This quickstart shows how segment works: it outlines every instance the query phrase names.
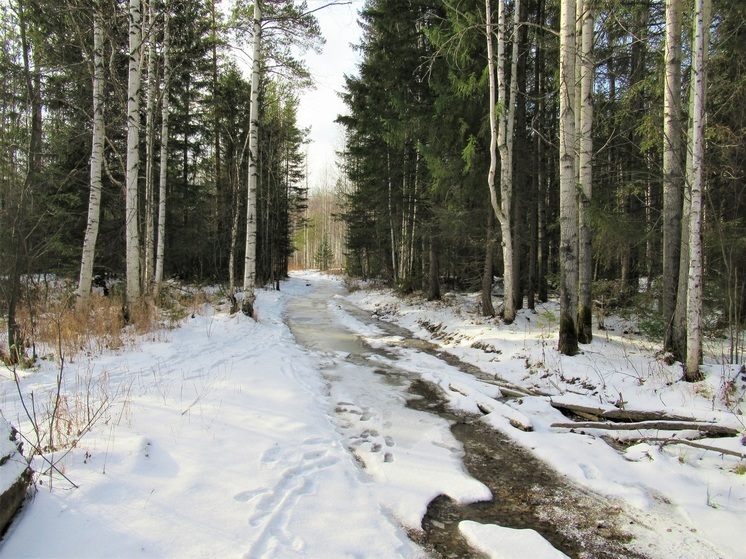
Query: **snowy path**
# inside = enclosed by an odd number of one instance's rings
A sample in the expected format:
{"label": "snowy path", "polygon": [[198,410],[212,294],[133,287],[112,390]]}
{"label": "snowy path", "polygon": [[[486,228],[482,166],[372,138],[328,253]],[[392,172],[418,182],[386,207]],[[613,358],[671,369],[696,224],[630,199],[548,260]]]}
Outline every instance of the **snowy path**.
{"label": "snowy path", "polygon": [[[408,384],[417,377],[439,386],[452,405],[467,412],[494,409],[485,419],[508,430],[510,418],[534,422],[535,431],[515,439],[565,472],[579,471],[591,489],[620,497],[645,509],[640,518],[652,521],[650,480],[662,479],[661,491],[686,474],[674,471],[676,460],[663,456],[648,465],[625,462],[603,442],[556,434],[548,426],[557,414],[543,400],[523,403],[521,411],[493,400],[498,388],[462,373],[434,356],[401,346],[401,340],[345,311],[339,281],[316,276],[294,276],[280,292],[262,291],[257,302],[258,321],[211,311],[188,320],[182,327],[137,345],[136,349],[92,358],[68,365],[66,379],[70,409],[104,393],[113,403],[106,416],[59,464],[80,489],[72,489],[57,477],[50,492],[47,477],[0,545],[0,557],[167,557],[320,558],[421,558],[426,554],[407,537],[407,531],[418,530],[430,500],[444,494],[460,504],[490,498],[490,489],[464,472],[463,449],[442,417],[406,407]],[[561,557],[536,533],[527,534],[490,525],[464,523],[460,530],[474,545],[499,557]],[[666,527],[654,523],[643,529],[660,551],[652,557],[738,557],[715,551],[693,531],[688,537],[678,528],[664,536],[655,535]],[[28,398],[32,390],[38,406],[54,384],[55,364],[43,360],[41,368],[24,374],[23,389]],[[0,407],[8,420],[22,426],[26,422],[8,372],[0,375]],[[723,478],[734,487],[733,498],[717,511],[704,507],[709,526],[720,520],[723,532],[738,524],[730,509],[740,510],[743,488]],[[646,477],[653,466],[670,465],[665,478]]]}

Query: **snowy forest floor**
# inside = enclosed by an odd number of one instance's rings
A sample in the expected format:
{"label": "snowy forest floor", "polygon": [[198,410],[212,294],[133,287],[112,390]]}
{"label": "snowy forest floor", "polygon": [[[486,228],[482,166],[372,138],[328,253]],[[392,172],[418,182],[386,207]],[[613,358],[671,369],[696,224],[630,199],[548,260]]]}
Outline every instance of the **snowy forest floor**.
{"label": "snowy forest floor", "polygon": [[[37,474],[36,490],[0,544],[0,557],[107,557],[386,558],[425,557],[429,553],[408,537],[419,533],[430,502],[442,494],[459,505],[493,498],[491,490],[464,469],[464,449],[442,417],[406,406],[415,381],[435,386],[453,411],[479,417],[479,424],[511,439],[565,478],[636,519],[627,529],[634,553],[647,557],[740,558],[746,516],[746,477],[742,458],[746,380],[738,368],[706,361],[706,380],[693,385],[681,381],[680,365],[666,365],[630,323],[611,317],[579,356],[565,358],[556,352],[557,306],[552,301],[532,312],[523,310],[511,326],[478,316],[476,294],[448,294],[442,303],[395,297],[390,290],[357,289],[347,294],[338,278],[308,272],[295,274],[277,291],[259,291],[256,321],[228,313],[228,305],[205,305],[176,329],[152,332],[115,351],[95,351],[64,364],[60,394],[66,420],[57,423],[57,441],[75,440],[74,446],[35,458],[33,468],[49,474]],[[696,430],[561,428],[551,424],[570,422],[552,403],[592,408],[657,411],[738,430],[739,436],[701,438]],[[20,399],[40,414],[54,406],[60,363],[52,358],[19,373],[19,391],[12,370],[0,370],[0,410],[29,438],[35,437]],[[506,528],[495,522],[462,521],[457,527],[462,537],[488,557],[564,557],[537,533]],[[690,439],[732,454],[677,444],[659,445],[658,438]],[[384,326],[391,321],[412,334],[393,334]],[[464,365],[450,365],[436,355],[452,355]],[[90,424],[90,431],[78,439],[75,433]],[[582,550],[570,556],[594,557]],[[599,531],[610,520],[598,518]],[[395,367],[397,375],[381,374]]]}

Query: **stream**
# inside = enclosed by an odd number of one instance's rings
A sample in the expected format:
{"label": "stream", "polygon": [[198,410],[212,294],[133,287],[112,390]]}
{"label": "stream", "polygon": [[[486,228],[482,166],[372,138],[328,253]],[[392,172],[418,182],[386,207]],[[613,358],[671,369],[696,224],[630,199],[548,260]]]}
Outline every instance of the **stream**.
{"label": "stream", "polygon": [[[388,410],[385,415],[407,416],[381,418],[382,430],[398,422],[444,422],[463,449],[457,454],[468,474],[486,485],[492,493],[493,500],[461,505],[444,495],[432,499],[422,521],[421,530],[409,530],[409,537],[435,558],[472,558],[482,556],[469,546],[458,530],[459,521],[468,520],[514,528],[530,528],[538,532],[556,548],[570,557],[579,559],[634,558],[646,557],[633,548],[632,526],[637,522],[612,501],[589,492],[562,476],[504,434],[489,427],[474,416],[450,409],[438,387],[396,365],[403,346],[409,360],[418,353],[443,360],[443,366],[451,366],[480,378],[480,371],[438,351],[429,343],[413,339],[409,332],[393,324],[381,321],[337,296],[345,293],[344,289],[329,282],[314,282],[312,293],[288,301],[287,322],[297,341],[306,348],[323,356],[323,371],[334,397],[335,389],[344,390],[348,398],[336,403],[336,417],[348,440],[348,446],[363,469],[367,469],[366,455],[355,450],[364,444],[381,454],[385,463],[396,458],[395,436],[381,436],[378,443],[371,440],[369,434],[379,435],[376,429],[368,429],[359,434],[351,429],[380,410]],[[345,317],[350,317],[377,333],[376,344],[369,344],[345,325]]]}

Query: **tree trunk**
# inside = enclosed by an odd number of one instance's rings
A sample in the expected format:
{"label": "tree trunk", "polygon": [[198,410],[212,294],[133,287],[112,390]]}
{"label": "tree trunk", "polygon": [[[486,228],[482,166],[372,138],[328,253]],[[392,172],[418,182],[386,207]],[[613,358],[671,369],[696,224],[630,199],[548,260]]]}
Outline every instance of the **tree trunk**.
{"label": "tree trunk", "polygon": [[147,13],[147,34],[148,40],[146,49],[147,67],[147,75],[145,139],[145,205],[143,270],[141,279],[143,292],[149,292],[154,278],[155,244],[154,171],[155,156],[154,152],[155,140],[155,116],[157,91],[156,68],[156,55],[154,43],[154,0],[148,0]]}
{"label": "tree trunk", "polygon": [[27,36],[27,25],[24,2],[18,1],[19,26],[21,37],[25,87],[25,101],[30,117],[30,130],[28,130],[28,150],[26,156],[27,167],[24,182],[16,196],[10,196],[4,201],[10,211],[10,239],[13,262],[11,266],[10,288],[6,298],[8,302],[6,319],[10,359],[12,363],[20,363],[25,354],[25,342],[21,326],[17,320],[17,308],[21,298],[22,277],[28,267],[28,261],[26,211],[27,197],[36,186],[41,167],[42,121],[41,77],[38,59],[38,49],[33,50],[33,68],[29,55],[31,48]]}
{"label": "tree trunk", "polygon": [[130,307],[140,296],[140,246],[138,220],[138,190],[140,127],[140,116],[139,112],[141,81],[141,7],[140,0],[129,0],[129,68],[128,73],[126,181],[125,202],[126,268],[126,289],[125,318],[129,320]]}
{"label": "tree trunk", "polygon": [[484,269],[483,271],[481,297],[482,316],[494,317],[495,312],[492,299],[493,266],[495,237],[494,226],[495,215],[492,210],[488,211],[487,238]]}
{"label": "tree trunk", "polygon": [[593,39],[594,17],[590,0],[582,0],[581,19],[581,53],[579,57],[580,75],[579,185],[580,196],[579,213],[579,257],[578,272],[579,293],[578,342],[587,344],[592,342],[592,289],[593,271],[590,212],[592,193],[592,168],[593,146],[592,142],[594,62],[593,57]]}
{"label": "tree trunk", "polygon": [[261,10],[259,0],[255,0],[254,4],[252,54],[253,58],[252,64],[250,108],[249,149],[249,159],[246,242],[243,289],[242,312],[248,316],[254,316],[256,272],[257,220],[256,221],[257,203],[258,173],[259,103],[260,69],[261,43]]}
{"label": "tree trunk", "polygon": [[702,379],[702,375],[699,368],[702,355],[702,330],[703,258],[702,235],[703,209],[703,191],[705,186],[704,167],[705,146],[706,90],[707,85],[706,68],[707,51],[709,47],[710,0],[695,0],[695,6],[693,39],[692,86],[692,112],[689,135],[689,149],[692,155],[692,164],[688,171],[691,188],[691,209],[689,219],[689,267],[687,297],[687,347],[685,367],[685,380],[692,382]]}
{"label": "tree trunk", "polygon": [[81,261],[81,266],[77,294],[80,302],[87,299],[91,292],[96,243],[99,229],[102,186],[102,176],[105,140],[104,103],[104,44],[102,15],[96,6],[93,17],[93,39],[94,43],[93,54],[94,59],[93,76],[93,112],[92,135],[92,148],[90,160],[90,186],[87,224],[84,239]]}
{"label": "tree trunk", "polygon": [[665,83],[664,88],[663,180],[663,257],[661,309],[665,328],[664,335],[664,349],[674,354],[677,359],[684,359],[675,342],[673,322],[676,304],[681,240],[682,196],[682,137],[681,102],[681,59],[682,53],[681,36],[682,26],[681,21],[682,13],[680,0],[666,0]]}
{"label": "tree trunk", "polygon": [[[505,0],[498,0],[497,57],[493,51],[492,36],[493,32],[491,0],[486,1],[486,27],[489,81],[489,114],[491,135],[490,142],[490,166],[488,174],[488,185],[492,207],[501,229],[503,259],[504,293],[503,320],[507,323],[513,322],[516,312],[514,299],[513,243],[511,227],[512,183],[512,137],[514,118],[514,112],[506,101],[505,96]],[[501,165],[500,180],[500,200],[498,200],[495,184],[498,151],[500,156]],[[513,86],[508,97],[514,102]],[[497,105],[501,106],[499,122],[496,109]],[[517,61],[517,45],[512,58]],[[498,61],[495,69],[495,57]]]}
{"label": "tree trunk", "polygon": [[429,263],[428,300],[441,300],[441,292],[439,276],[439,239],[437,233],[431,230],[429,237]]}
{"label": "tree trunk", "polygon": [[167,197],[169,125],[170,107],[169,95],[172,70],[171,66],[170,23],[170,0],[164,0],[164,14],[165,12],[163,43],[163,80],[161,136],[158,211],[158,224],[154,287],[154,294],[158,295],[162,284],[165,258],[165,242]]}
{"label": "tree trunk", "polygon": [[578,353],[577,312],[578,275],[577,249],[578,243],[578,216],[576,190],[575,157],[575,118],[574,114],[576,39],[575,16],[575,0],[562,0],[560,14],[560,104],[559,127],[560,203],[560,245],[559,249],[560,273],[560,325],[558,349],[563,355],[574,355]]}
{"label": "tree trunk", "polygon": [[[536,290],[538,302],[547,302],[548,296],[547,274],[548,270],[548,255],[549,247],[547,231],[547,213],[546,202],[547,178],[548,174],[547,169],[548,161],[545,154],[545,140],[548,128],[545,121],[548,117],[546,109],[546,88],[545,55],[546,51],[543,28],[538,28],[537,33],[536,74],[536,89],[538,100],[537,107],[538,111],[536,142],[536,221],[536,247],[537,251],[536,262]],[[541,26],[545,22],[544,1],[542,0],[537,3],[537,20]]]}

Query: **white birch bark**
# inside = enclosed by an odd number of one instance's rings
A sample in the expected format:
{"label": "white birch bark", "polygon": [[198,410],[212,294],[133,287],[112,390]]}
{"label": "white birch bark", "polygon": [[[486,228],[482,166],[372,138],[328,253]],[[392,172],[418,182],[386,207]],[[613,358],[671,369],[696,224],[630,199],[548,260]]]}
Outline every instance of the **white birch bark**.
{"label": "white birch bark", "polygon": [[689,269],[687,291],[687,346],[685,368],[685,377],[687,381],[695,381],[701,378],[700,365],[702,354],[702,334],[703,254],[702,239],[704,172],[706,104],[706,90],[707,84],[706,71],[707,51],[709,47],[710,0],[695,0],[691,79],[692,87],[692,112],[689,136],[689,147],[692,163],[688,171],[690,186],[689,245]]}
{"label": "white birch bark", "polygon": [[593,103],[592,99],[594,75],[593,42],[594,16],[590,0],[582,0],[581,19],[581,54],[579,58],[580,74],[580,95],[579,172],[580,195],[579,214],[579,267],[578,271],[579,297],[578,332],[580,343],[592,343],[592,275],[593,271],[590,209],[592,197],[592,169],[593,147],[592,139]]}
{"label": "white birch bark", "polygon": [[560,104],[559,127],[560,205],[560,245],[559,249],[560,271],[560,327],[558,348],[561,353],[567,355],[575,355],[578,350],[576,318],[577,314],[578,270],[577,254],[578,250],[578,217],[576,189],[575,154],[575,117],[574,112],[576,47],[575,0],[562,0],[560,11],[560,81],[559,88]]}
{"label": "white birch bark", "polygon": [[[488,59],[489,84],[490,138],[490,167],[488,175],[488,185],[492,207],[501,229],[501,243],[503,255],[504,296],[503,319],[507,324],[515,320],[516,308],[514,297],[513,239],[511,227],[512,188],[513,170],[514,107],[517,94],[517,86],[515,78],[518,55],[518,43],[514,39],[511,59],[511,69],[512,75],[510,91],[506,91],[505,54],[506,32],[507,27],[505,9],[505,0],[498,0],[497,51],[495,56],[492,38],[493,30],[491,1],[487,0],[485,11]],[[498,200],[495,183],[498,153],[500,157],[500,199]],[[514,34],[517,28],[520,9],[519,0],[515,1]]]}
{"label": "white birch bark", "polygon": [[258,176],[259,91],[260,79],[261,33],[261,10],[259,0],[255,0],[254,4],[252,54],[253,58],[252,63],[250,109],[248,190],[247,199],[247,217],[246,240],[242,309],[245,314],[253,316],[253,305],[255,300],[257,224],[256,220]]}
{"label": "white birch bark", "polygon": [[157,239],[154,280],[154,295],[158,295],[162,286],[165,254],[165,242],[167,199],[168,155],[169,133],[170,102],[169,95],[172,72],[171,63],[170,18],[170,0],[164,0],[163,67],[163,86],[161,112],[162,113],[161,132],[160,160],[158,208]]}
{"label": "white birch bark", "polygon": [[129,0],[129,58],[127,100],[127,145],[126,168],[125,201],[126,270],[126,306],[130,305],[140,297],[140,246],[138,222],[138,185],[139,163],[140,122],[141,56],[142,37],[141,28],[141,7],[140,0]]}
{"label": "white birch bark", "polygon": [[665,81],[664,86],[663,173],[663,257],[662,270],[663,280],[661,309],[666,330],[664,344],[665,348],[676,353],[679,358],[683,357],[679,343],[675,340],[673,323],[675,311],[678,280],[681,237],[682,197],[682,185],[683,179],[682,166],[681,67],[682,46],[681,41],[682,22],[681,0],[667,0],[666,5]]}
{"label": "white birch bark", "polygon": [[80,300],[85,300],[89,295],[91,291],[96,242],[99,228],[102,185],[102,175],[105,139],[104,106],[104,84],[105,76],[103,51],[104,45],[102,16],[98,9],[94,7],[93,25],[94,55],[93,82],[93,117],[92,148],[90,160],[90,185],[88,217],[83,246],[81,265],[77,294]]}

